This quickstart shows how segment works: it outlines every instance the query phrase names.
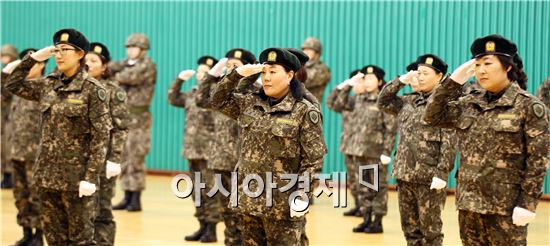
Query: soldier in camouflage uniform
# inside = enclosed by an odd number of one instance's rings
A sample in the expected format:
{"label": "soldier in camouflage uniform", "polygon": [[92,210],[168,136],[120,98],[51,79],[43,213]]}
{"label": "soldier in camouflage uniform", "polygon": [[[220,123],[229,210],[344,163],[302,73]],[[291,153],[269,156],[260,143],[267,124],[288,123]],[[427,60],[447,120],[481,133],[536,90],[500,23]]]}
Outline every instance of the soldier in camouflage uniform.
{"label": "soldier in camouflage uniform", "polygon": [[[41,143],[33,176],[33,184],[38,190],[41,203],[41,220],[48,245],[95,245],[93,219],[95,208],[95,195],[96,185],[99,185],[99,177],[105,163],[111,125],[107,92],[104,86],[85,72],[84,57],[90,46],[83,34],[73,29],[63,29],[54,34],[53,39],[55,46],[49,46],[29,55],[25,56],[8,78],[7,89],[14,94],[28,100],[38,101],[41,113],[42,126]],[[26,80],[29,71],[36,63],[47,60],[54,52],[58,70],[43,79]]]}
{"label": "soldier in camouflage uniform", "polygon": [[[259,175],[263,179],[268,171],[273,174],[272,182],[276,184],[277,189],[272,190],[272,199],[264,192],[254,199],[244,193],[244,182],[238,186],[239,211],[242,215],[242,241],[244,245],[302,245],[301,236],[304,229],[304,213],[295,214],[294,202],[289,205],[289,199],[292,193],[307,192],[304,188],[295,185],[285,192],[278,190],[289,182],[282,179],[282,175],[287,174],[309,175],[309,179],[322,164],[326,149],[322,132],[322,115],[317,107],[304,98],[305,92],[294,77],[295,72],[301,67],[297,57],[284,49],[272,48],[263,51],[260,56],[260,61],[266,65],[245,65],[231,71],[217,86],[212,97],[212,106],[237,121],[242,129],[238,170],[240,181],[250,175]],[[244,77],[256,75],[262,71],[263,90],[257,93],[234,93],[238,83]],[[255,181],[248,185],[253,192],[260,188]],[[311,188],[311,182],[306,180],[304,186]],[[273,201],[272,207],[265,204],[269,201]]]}
{"label": "soldier in camouflage uniform", "polygon": [[116,82],[109,80],[110,72],[107,65],[110,60],[110,53],[107,47],[100,43],[91,43],[91,50],[86,56],[86,63],[89,69],[89,75],[100,81],[106,87],[109,97],[109,110],[113,125],[111,132],[109,148],[107,152],[107,162],[101,171],[100,176],[100,187],[98,193],[98,205],[94,222],[95,226],[95,240],[100,245],[113,245],[115,240],[116,230],[116,224],[113,218],[111,201],[115,194],[116,181],[113,177],[120,174],[123,150],[127,140],[128,129],[129,113],[126,103],[126,93]]}
{"label": "soldier in camouflage uniform", "polygon": [[[374,173],[367,170],[361,171],[360,167],[367,165],[378,165],[378,174],[379,186],[377,191],[357,183],[358,200],[360,201],[360,213],[364,215],[364,221],[352,230],[356,232],[379,233],[383,232],[382,218],[387,212],[387,165],[390,161],[390,156],[394,145],[396,132],[396,122],[394,117],[381,111],[376,104],[379,90],[384,84],[384,70],[371,64],[362,69],[360,73],[338,85],[339,93],[333,105],[333,109],[337,112],[348,111],[352,112],[352,130],[353,134],[350,141],[351,145],[346,146],[345,153],[351,155],[355,166],[359,169],[359,175],[363,176],[363,181],[373,184]],[[348,95],[352,86],[356,95],[352,96]]]}
{"label": "soldier in camouflage uniform", "polygon": [[[538,199],[542,193],[542,184],[548,168],[549,135],[547,109],[541,101],[519,87],[525,85],[527,77],[518,61],[517,45],[499,35],[492,34],[475,40],[471,47],[472,59],[459,67],[437,87],[428,101],[424,117],[427,123],[436,126],[455,129],[459,143],[461,163],[458,170],[456,203],[459,215],[460,236],[464,245],[526,245],[527,224],[534,219]],[[461,86],[474,74],[485,91],[473,91],[468,95],[461,94]]]}
{"label": "soldier in camouflage uniform", "polygon": [[[10,144],[10,158],[14,168],[13,176],[15,204],[18,211],[17,216],[17,223],[23,227],[23,238],[16,242],[14,246],[31,245],[43,245],[43,233],[39,217],[39,203],[37,191],[31,184],[32,178],[32,172],[40,140],[40,111],[38,102],[26,100],[14,95],[11,106],[9,118],[10,122],[13,122],[13,128],[8,134],[8,140]],[[44,74],[46,61],[37,63],[32,67],[26,79],[29,80],[40,79]],[[19,54],[20,59],[37,50],[36,49],[26,49]],[[5,68],[2,77],[7,78],[12,71],[11,69]],[[7,83],[4,79],[2,82]],[[34,227],[35,233],[32,232]]]}
{"label": "soldier in camouflage uniform", "polygon": [[109,67],[113,75],[113,80],[117,81],[122,88],[126,91],[128,108],[130,112],[130,117],[128,137],[124,152],[122,167],[122,172],[120,176],[121,187],[125,194],[123,200],[113,207],[114,210],[141,211],[141,193],[145,188],[145,158],[150,149],[152,118],[149,109],[153,96],[157,72],[156,65],[146,54],[150,46],[148,38],[143,33],[134,33],[129,36],[125,44],[127,49],[128,58],[119,62],[110,62]]}
{"label": "soldier in camouflage uniform", "polygon": [[537,97],[544,103],[547,108],[550,108],[550,75],[546,80],[546,81],[541,84],[537,91]]}
{"label": "soldier in camouflage uniform", "polygon": [[[352,160],[352,155],[346,153],[345,150],[352,144],[350,140],[351,140],[353,133],[351,130],[354,127],[351,125],[352,121],[352,112],[345,110],[337,112],[342,114],[342,131],[340,141],[340,151],[344,154],[344,158],[347,174],[347,181],[348,185],[351,189],[351,193],[354,200],[354,207],[348,211],[344,212],[344,216],[362,216],[359,207],[360,208],[357,188],[358,172],[359,172],[358,168]],[[326,103],[329,108],[334,111],[334,104],[341,90],[335,87],[328,96]],[[360,69],[351,72],[349,78],[350,79],[354,76],[360,72]]]}
{"label": "soldier in camouflage uniform", "polygon": [[[3,88],[1,90],[1,118],[0,122],[1,126],[1,152],[0,169],[2,172],[2,180],[0,186],[3,189],[13,188],[12,175],[13,167],[10,161],[9,154],[9,146],[7,145],[8,141],[7,142],[8,135],[4,133],[8,132],[10,126],[8,116],[9,116],[10,106],[13,99],[13,95]],[[18,57],[17,49],[12,44],[7,44],[2,46],[0,54],[1,54],[1,61],[3,67],[12,62],[16,60]],[[1,81],[5,82],[7,78],[8,73],[2,73]]]}
{"label": "soldier in camouflage uniform", "polygon": [[329,82],[331,78],[331,73],[329,68],[320,59],[322,52],[322,48],[320,40],[314,37],[309,37],[302,43],[301,47],[304,53],[306,53],[309,59],[305,65],[305,69],[307,72],[307,79],[305,83],[306,88],[316,97],[319,102],[321,102],[323,98],[324,91]]}
{"label": "soldier in camouflage uniform", "polygon": [[[419,67],[413,69],[407,74],[395,79],[383,88],[378,99],[378,107],[383,111],[397,117],[398,121],[399,140],[393,167],[392,175],[396,178],[402,229],[408,245],[442,245],[443,240],[441,212],[445,205],[446,195],[445,187],[447,178],[453,167],[456,155],[456,138],[453,130],[437,128],[429,125],[422,119],[426,106],[427,100],[433,89],[444,77],[447,70],[447,64],[437,56],[430,54],[426,54],[418,57],[414,64]],[[413,92],[400,97],[396,95],[402,87],[410,83],[412,79],[418,79],[420,86]]]}
{"label": "soldier in camouflage uniform", "polygon": [[[217,136],[213,139],[209,154],[208,167],[215,173],[221,175],[223,187],[229,190],[231,187],[231,172],[234,171],[238,161],[240,128],[235,120],[219,112],[215,111],[212,113],[214,117],[214,135]],[[250,51],[239,48],[229,50],[226,54],[225,58],[220,60],[213,69],[210,70],[206,76],[204,83],[199,84],[199,89],[196,95],[197,105],[206,108],[211,108],[211,95],[216,87],[221,75],[221,69],[225,67],[229,73],[236,68],[246,64],[252,64],[256,63],[256,57]],[[225,238],[225,245],[242,245],[241,236],[241,224],[240,219],[235,210],[229,207],[229,202],[230,198],[222,195],[218,195],[221,210],[221,214],[226,228],[224,232]],[[246,94],[250,91],[256,91],[258,87],[256,83],[258,76],[251,76],[240,81],[237,87],[236,91],[240,93]],[[211,234],[215,235],[215,231],[211,230]],[[210,226],[215,230],[215,224]]]}
{"label": "soldier in camouflage uniform", "polygon": [[[190,170],[192,179],[197,171],[201,174],[202,180],[206,181],[206,187],[201,192],[200,196],[201,202],[200,206],[195,208],[195,216],[199,220],[200,226],[199,230],[192,234],[185,237],[186,241],[216,242],[215,233],[211,225],[219,222],[219,203],[216,197],[210,198],[206,193],[213,187],[213,171],[207,168],[207,162],[209,162],[209,150],[214,137],[215,128],[214,121],[211,110],[198,107],[195,101],[195,96],[197,92],[197,88],[195,85],[189,92],[181,92],[181,87],[183,83],[191,78],[195,71],[191,70],[184,70],[178,76],[172,84],[168,93],[168,100],[171,105],[184,108],[186,113],[185,118],[185,123],[184,142],[182,152],[182,156],[188,160]],[[200,84],[204,81],[206,74],[217,61],[216,59],[210,56],[202,56],[197,62],[197,83]],[[191,195],[194,201],[195,194]]]}

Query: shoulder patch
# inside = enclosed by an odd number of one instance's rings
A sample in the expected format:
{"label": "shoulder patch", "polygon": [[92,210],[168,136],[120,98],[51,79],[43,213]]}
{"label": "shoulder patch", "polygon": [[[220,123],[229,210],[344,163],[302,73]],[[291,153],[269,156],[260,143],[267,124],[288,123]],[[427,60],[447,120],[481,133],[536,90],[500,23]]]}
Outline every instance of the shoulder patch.
{"label": "shoulder patch", "polygon": [[119,102],[124,102],[126,99],[126,92],[122,90],[118,90],[116,93],[116,96],[117,100],[121,101]]}
{"label": "shoulder patch", "polygon": [[536,102],[532,104],[533,113],[534,113],[536,117],[541,118],[545,115],[545,107],[540,103]]}
{"label": "shoulder patch", "polygon": [[308,115],[308,117],[311,122],[311,123],[315,124],[315,125],[319,123],[320,119],[320,113],[315,110],[311,110],[307,113]]}
{"label": "shoulder patch", "polygon": [[105,89],[104,88],[100,88],[97,90],[97,94],[98,98],[102,101],[105,101],[106,97],[106,93],[107,94]]}

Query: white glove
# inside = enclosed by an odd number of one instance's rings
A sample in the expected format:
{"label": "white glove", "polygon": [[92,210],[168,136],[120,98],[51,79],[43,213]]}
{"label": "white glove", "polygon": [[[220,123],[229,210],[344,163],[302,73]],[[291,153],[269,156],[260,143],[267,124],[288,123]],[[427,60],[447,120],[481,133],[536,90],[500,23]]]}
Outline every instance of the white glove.
{"label": "white glove", "polygon": [[348,81],[348,85],[352,86],[352,87],[358,84],[360,79],[362,79],[365,75],[363,73],[359,72],[359,73],[355,75],[350,79]]}
{"label": "white glove", "polygon": [[414,70],[412,70],[403,75],[399,76],[399,81],[404,84],[411,84],[413,79],[413,78],[418,77],[418,72]]}
{"label": "white glove", "polygon": [[21,63],[21,60],[16,60],[7,64],[2,70],[3,73],[7,74],[11,74],[16,67]]}
{"label": "white glove", "polygon": [[518,226],[525,226],[529,223],[534,220],[536,214],[526,209],[519,207],[515,207],[513,211],[512,220],[513,218],[513,224],[517,225]]}
{"label": "white glove", "polygon": [[220,77],[226,67],[228,60],[228,58],[223,58],[217,62],[208,72],[211,76],[218,77]]}
{"label": "white glove", "polygon": [[391,158],[390,157],[385,155],[381,155],[380,158],[381,163],[384,165],[386,165],[390,163],[391,162]]}
{"label": "white glove", "polygon": [[[293,204],[292,202],[290,208],[290,213],[291,217],[301,217],[308,213],[309,209],[308,202],[300,200],[301,199],[295,199]],[[301,210],[304,210],[300,212],[297,212]]]}
{"label": "white glove", "polygon": [[462,85],[471,77],[475,74],[475,59],[471,59],[460,66],[456,69],[454,71],[451,75],[450,78],[457,83],[461,84]]}
{"label": "white glove", "polygon": [[446,187],[447,182],[437,177],[433,177],[432,179],[432,183],[431,184],[430,189],[434,189],[438,190],[442,189]]}
{"label": "white glove", "polygon": [[247,64],[236,68],[237,74],[238,72],[241,76],[246,77],[262,72],[263,69],[265,65],[259,64]]}
{"label": "white glove", "polygon": [[195,71],[193,70],[184,70],[182,71],[178,74],[178,78],[184,81],[186,81],[192,77],[195,73]]}
{"label": "white glove", "polygon": [[109,161],[107,161],[106,170],[106,176],[108,179],[112,177],[114,177],[120,174],[121,172],[121,165],[117,163]]}
{"label": "white glove", "polygon": [[46,47],[41,49],[35,52],[30,55],[33,59],[39,62],[42,62],[50,58],[53,54],[54,49],[56,49],[55,46],[48,46]]}
{"label": "white glove", "polygon": [[337,89],[340,90],[344,89],[347,85],[349,85],[350,82],[348,81],[351,79],[347,79],[349,80],[346,80],[337,85]]}
{"label": "white glove", "polygon": [[91,196],[96,190],[96,185],[88,182],[86,181],[80,181],[79,188],[79,197],[86,196]]}

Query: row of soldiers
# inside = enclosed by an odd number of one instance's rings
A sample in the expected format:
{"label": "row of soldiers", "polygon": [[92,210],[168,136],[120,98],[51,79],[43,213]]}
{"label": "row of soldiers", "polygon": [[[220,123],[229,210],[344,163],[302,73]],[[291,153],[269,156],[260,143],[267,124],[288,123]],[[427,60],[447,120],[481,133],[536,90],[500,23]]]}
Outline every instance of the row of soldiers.
{"label": "row of soldiers", "polygon": [[[40,49],[27,49],[17,55],[14,46],[8,45],[2,46],[2,60],[5,65],[2,70],[2,112],[9,120],[2,121],[3,133],[8,133],[8,139],[2,141],[2,151],[9,150],[2,161],[4,172],[7,164],[13,165],[13,176],[15,203],[18,210],[17,221],[23,228],[23,238],[14,245],[43,245],[43,234],[49,245],[69,245],[73,244],[94,245],[114,245],[116,226],[111,209],[125,209],[129,211],[141,211],[140,194],[145,188],[144,159],[149,149],[151,120],[149,109],[156,79],[156,66],[146,54],[149,47],[149,41],[144,34],[136,33],[129,36],[126,42],[128,58],[122,61],[112,61],[107,46],[97,42],[90,43],[83,34],[73,29],[62,29],[53,36],[53,45]],[[125,193],[124,200],[111,208],[111,200],[114,196],[117,175],[120,175],[121,186]],[[44,76],[45,65],[53,54],[57,67],[51,74]],[[7,184],[9,175],[4,175]]]}

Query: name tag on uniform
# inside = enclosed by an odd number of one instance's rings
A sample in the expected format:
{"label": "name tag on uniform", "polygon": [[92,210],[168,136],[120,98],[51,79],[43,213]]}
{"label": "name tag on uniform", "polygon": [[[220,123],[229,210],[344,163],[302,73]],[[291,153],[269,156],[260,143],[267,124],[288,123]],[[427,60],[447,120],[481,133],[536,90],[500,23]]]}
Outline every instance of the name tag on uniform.
{"label": "name tag on uniform", "polygon": [[73,104],[83,104],[84,102],[82,100],[78,99],[66,99],[67,102]]}
{"label": "name tag on uniform", "polygon": [[376,106],[369,106],[368,109],[374,111],[379,111],[379,108]]}
{"label": "name tag on uniform", "polygon": [[298,123],[292,120],[287,119],[277,118],[276,121],[277,123],[281,123],[290,125],[294,126],[298,126]]}
{"label": "name tag on uniform", "polygon": [[500,119],[515,119],[516,117],[516,115],[514,114],[498,114],[497,118],[498,117]]}

